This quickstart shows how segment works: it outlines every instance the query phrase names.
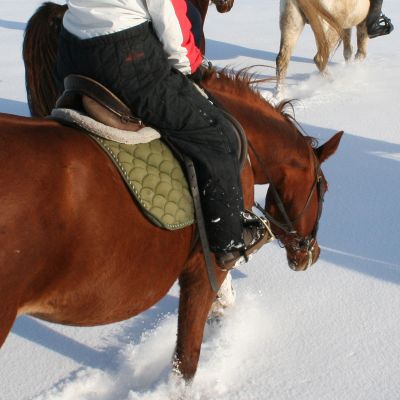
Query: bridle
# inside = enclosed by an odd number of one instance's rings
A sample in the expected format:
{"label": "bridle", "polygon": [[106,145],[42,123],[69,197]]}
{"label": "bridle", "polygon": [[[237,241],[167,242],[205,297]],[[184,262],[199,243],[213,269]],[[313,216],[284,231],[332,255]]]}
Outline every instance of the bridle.
{"label": "bridle", "polygon": [[[277,207],[284,221],[279,221],[267,212],[259,203],[255,202],[255,206],[269,222],[281,229],[285,234],[285,242],[280,235],[275,235],[279,242],[288,250],[295,252],[307,252],[308,256],[308,267],[312,264],[313,253],[316,243],[316,239],[319,227],[319,221],[321,216],[324,196],[324,192],[323,188],[324,178],[321,170],[319,161],[314,156],[315,178],[304,206],[300,213],[295,218],[290,219],[283,202],[276,188],[271,179],[263,159],[259,155],[250,141],[248,141],[248,144],[262,168],[265,175],[269,182],[269,186],[275,201]],[[311,200],[316,191],[317,194],[318,204],[317,216],[315,224],[311,233],[306,236],[300,236],[296,230],[294,224],[300,219],[311,204]]]}

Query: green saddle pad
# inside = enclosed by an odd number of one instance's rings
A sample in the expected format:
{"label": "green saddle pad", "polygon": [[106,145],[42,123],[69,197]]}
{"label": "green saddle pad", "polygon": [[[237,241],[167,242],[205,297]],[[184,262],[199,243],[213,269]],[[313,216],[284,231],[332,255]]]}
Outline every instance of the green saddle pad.
{"label": "green saddle pad", "polygon": [[155,225],[171,230],[183,228],[195,222],[193,202],[185,176],[179,163],[170,150],[160,139],[145,143],[130,145],[119,143],[91,135],[111,157],[121,174],[128,187],[145,214]]}

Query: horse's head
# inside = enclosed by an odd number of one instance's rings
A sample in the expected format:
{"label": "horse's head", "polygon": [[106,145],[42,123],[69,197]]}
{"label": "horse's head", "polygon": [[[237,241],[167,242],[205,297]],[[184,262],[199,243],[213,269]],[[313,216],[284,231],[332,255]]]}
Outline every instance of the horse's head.
{"label": "horse's head", "polygon": [[234,2],[234,0],[211,0],[215,5],[218,11],[218,12],[223,13],[230,11],[233,6]]}
{"label": "horse's head", "polygon": [[339,132],[318,149],[313,146],[314,140],[300,133],[293,119],[283,112],[284,106],[291,102],[284,102],[276,107],[269,104],[259,92],[251,87],[252,78],[247,69],[234,73],[230,71],[208,72],[205,76],[204,85],[242,125],[246,133],[253,177],[252,184],[269,184],[266,200],[266,210],[259,207],[271,224],[272,231],[286,249],[289,266],[295,270],[304,270],[318,259],[320,251],[316,238],[321,214],[324,195],[327,190],[327,184],[320,165],[335,152],[340,142],[343,132]]}
{"label": "horse's head", "polygon": [[304,270],[317,261],[320,251],[317,239],[318,226],[322,211],[324,195],[328,187],[327,182],[321,169],[321,164],[336,151],[343,133],[339,132],[323,145],[315,149],[310,148],[308,161],[305,163],[295,159],[291,160],[287,167],[283,169],[276,183],[272,178],[267,194],[265,215],[270,220],[272,231],[286,250],[289,266],[296,271]]}

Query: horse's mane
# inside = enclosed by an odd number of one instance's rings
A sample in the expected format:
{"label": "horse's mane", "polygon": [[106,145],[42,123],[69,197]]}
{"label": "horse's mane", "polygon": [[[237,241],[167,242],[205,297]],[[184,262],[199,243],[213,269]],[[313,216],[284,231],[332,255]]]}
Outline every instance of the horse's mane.
{"label": "horse's mane", "polygon": [[294,104],[295,100],[284,100],[274,105],[267,101],[263,96],[257,86],[260,83],[272,81],[276,79],[275,77],[269,77],[260,79],[256,78],[254,73],[249,73],[249,69],[253,68],[253,66],[240,69],[236,71],[230,68],[225,68],[218,71],[214,68],[207,70],[204,75],[204,84],[219,92],[230,93],[239,96],[244,102],[249,101],[253,107],[259,107],[263,109],[268,108],[275,111],[291,124],[295,125],[296,129],[301,136],[308,142],[311,147],[316,148],[318,145],[318,140],[314,137],[307,135],[300,123],[296,120],[294,110]]}
{"label": "horse's mane", "polygon": [[260,105],[274,108],[274,106],[268,102],[266,100],[258,89],[256,84],[275,80],[275,77],[269,77],[261,79],[256,79],[254,73],[249,73],[249,70],[254,66],[240,69],[241,70],[236,71],[228,67],[218,71],[214,68],[207,70],[204,75],[204,84],[212,86],[213,90],[239,95],[244,100],[251,100],[253,106]]}

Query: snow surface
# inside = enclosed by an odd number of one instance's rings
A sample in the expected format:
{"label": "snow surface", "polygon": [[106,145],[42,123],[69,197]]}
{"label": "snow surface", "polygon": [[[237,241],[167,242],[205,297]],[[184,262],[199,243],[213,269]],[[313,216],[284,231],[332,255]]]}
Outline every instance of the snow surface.
{"label": "snow surface", "polygon": [[[78,328],[59,326],[26,317],[19,318],[0,353],[0,400],[133,400],[140,399],[159,400],[183,398],[198,400],[334,400],[341,399],[400,400],[400,290],[400,243],[399,239],[400,195],[399,181],[400,161],[400,56],[399,52],[400,20],[400,5],[397,0],[384,0],[384,11],[395,23],[395,30],[390,36],[371,40],[365,63],[344,65],[340,48],[330,62],[331,79],[321,78],[312,62],[315,50],[314,39],[308,26],[300,39],[289,66],[287,96],[296,99],[296,117],[308,133],[324,141],[339,129],[346,132],[337,154],[324,164],[324,171],[330,183],[330,190],[326,197],[319,237],[323,252],[317,265],[305,273],[291,271],[287,266],[284,251],[275,244],[268,245],[247,264],[233,274],[238,299],[220,326],[207,326],[198,372],[191,388],[182,388],[168,376],[176,334],[178,289],[175,285],[163,300],[144,314],[122,323],[92,328]],[[254,70],[261,76],[272,75],[280,37],[278,23],[279,4],[277,0],[237,0],[230,14],[221,15],[211,10],[206,24],[207,56],[218,66],[230,65],[236,68],[257,64]],[[0,0],[0,111],[28,116],[21,56],[21,42],[26,21],[40,2],[33,0]],[[264,84],[260,87],[267,98],[271,96],[273,84]],[[264,188],[258,188],[259,200],[263,199]]]}

